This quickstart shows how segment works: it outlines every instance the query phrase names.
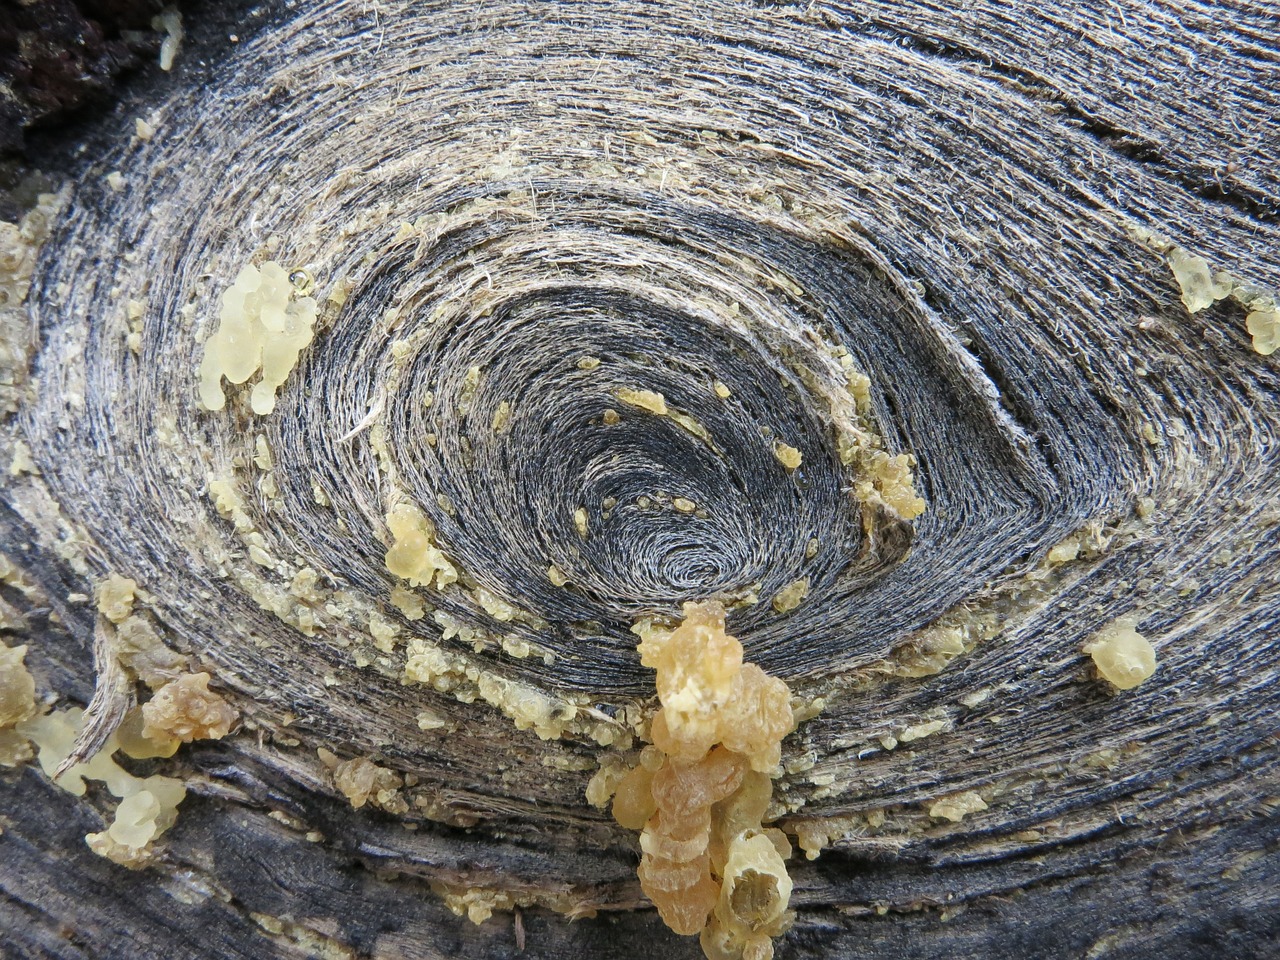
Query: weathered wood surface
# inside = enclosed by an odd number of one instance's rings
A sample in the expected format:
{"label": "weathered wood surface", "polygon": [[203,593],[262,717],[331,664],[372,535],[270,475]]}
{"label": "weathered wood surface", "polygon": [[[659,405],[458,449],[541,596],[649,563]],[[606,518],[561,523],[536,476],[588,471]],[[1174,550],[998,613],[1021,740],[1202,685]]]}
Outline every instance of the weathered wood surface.
{"label": "weathered wood surface", "polygon": [[[580,897],[596,919],[523,909],[524,957],[696,957],[641,902],[633,838],[584,803],[585,763],[603,751],[585,738],[544,742],[490,708],[399,683],[401,662],[357,668],[341,616],[310,637],[261,609],[238,570],[268,583],[203,491],[209,473],[247,459],[261,430],[276,456],[284,509],[249,504],[274,553],[321,570],[325,588],[367,596],[409,636],[439,637],[439,626],[397,617],[382,560],[386,486],[403,486],[438,520],[442,541],[466,573],[546,620],[523,634],[559,655],[553,665],[489,651],[473,659],[494,675],[589,694],[606,714],[649,695],[627,626],[637,615],[762,579],[765,602],[730,619],[751,657],[829,707],[788,741],[788,757],[815,756],[780,783],[796,820],[884,811],[882,828],[854,827],[815,861],[794,860],[798,925],[779,945],[780,957],[1280,956],[1276,426],[1280,408],[1275,361],[1255,354],[1234,303],[1189,317],[1163,260],[1125,235],[1123,221],[1151,228],[1255,284],[1280,287],[1279,9],[1269,4],[962,5],[565,4],[558,6],[349,3],[286,4],[231,46],[195,36],[171,78],[141,82],[121,109],[86,133],[90,156],[64,161],[78,179],[34,278],[32,389],[3,435],[29,443],[42,475],[5,478],[0,493],[0,546],[42,588],[37,600],[4,586],[3,599],[27,614],[28,660],[43,691],[83,705],[92,693],[92,611],[65,599],[111,569],[139,579],[168,638],[212,669],[254,728],[156,766],[191,783],[159,866],[135,874],[94,856],[82,842],[112,804],[63,794],[32,767],[0,775],[0,949],[15,957],[515,956],[513,914],[476,926],[446,911],[428,880]],[[194,404],[194,366],[220,290],[274,232],[283,262],[312,265],[322,294],[343,274],[357,280],[352,298],[323,327],[269,419],[203,412]],[[927,509],[910,536],[867,541],[816,399],[786,377],[785,354],[808,361],[805,330],[848,347],[871,380],[877,422],[892,449],[914,452]],[[326,780],[317,745],[413,773],[456,826],[349,807]],[[1080,645],[1104,623],[1135,611],[1161,654],[1155,678],[1122,696],[1093,679]],[[681,431],[630,418],[606,441],[597,419],[619,385],[660,388],[723,443],[715,458]],[[452,305],[409,359],[410,377],[382,403],[395,477],[380,475],[364,419],[390,375],[390,342],[420,329],[440,299]],[[960,608],[975,627],[969,648],[933,676],[891,676],[923,629]],[[612,494],[625,504],[662,489],[710,505],[710,521],[619,510],[615,527],[593,512],[591,540],[575,538],[572,508]],[[475,401],[486,427],[500,398],[517,400],[508,446],[489,442],[458,408],[461,372],[482,361],[489,375]],[[393,239],[400,223],[479,199],[493,204],[421,246]],[[1105,545],[1099,554],[1046,570],[1048,547],[1094,522]],[[805,487],[784,476],[755,429],[764,422],[805,452]],[[951,825],[926,815],[933,799],[978,789],[990,808]],[[54,504],[83,532],[88,578],[60,555]],[[141,359],[124,345],[123,298],[148,298]],[[438,391],[438,449],[406,400],[428,382]],[[804,605],[781,617],[766,598],[801,574],[814,580]],[[937,716],[948,728],[892,750],[881,739]],[[546,582],[548,552],[585,585],[565,591]],[[132,118],[160,109],[155,140],[131,143]],[[448,735],[417,729],[424,706],[458,724]],[[573,370],[581,352],[604,358],[595,382]],[[466,596],[441,607],[493,628]],[[753,325],[735,329],[723,310],[735,298]],[[735,386],[728,406],[708,390],[714,375]],[[407,307],[398,325],[383,316],[398,291]],[[128,187],[114,194],[102,176],[119,168]],[[334,508],[312,501],[317,475]]]}

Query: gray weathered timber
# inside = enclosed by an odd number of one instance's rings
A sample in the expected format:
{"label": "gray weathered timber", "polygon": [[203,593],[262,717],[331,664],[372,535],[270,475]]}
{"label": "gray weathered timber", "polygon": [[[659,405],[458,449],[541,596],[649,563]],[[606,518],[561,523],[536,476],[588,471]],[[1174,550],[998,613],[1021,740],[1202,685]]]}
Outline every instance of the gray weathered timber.
{"label": "gray weathered timber", "polygon": [[[1255,354],[1237,303],[1188,314],[1164,258],[1129,235],[1130,224],[1156,232],[1259,288],[1280,288],[1280,10],[1273,4],[909,4],[359,3],[275,4],[232,44],[194,36],[171,77],[143,77],[116,112],[83,132],[89,154],[54,161],[73,178],[25,304],[34,330],[21,405],[0,426],[0,469],[21,439],[41,474],[0,477],[0,550],[37,589],[0,588],[23,625],[8,625],[51,706],[86,705],[94,689],[92,605],[67,600],[113,570],[140,582],[147,620],[206,669],[246,718],[238,733],[138,767],[187,779],[189,793],[153,867],[134,873],[96,856],[83,843],[115,805],[102,791],[72,798],[31,766],[0,773],[0,955],[19,957],[516,957],[515,913],[501,910],[479,927],[450,913],[430,884],[490,888],[598,913],[574,920],[536,905],[520,908],[525,957],[698,957],[699,947],[665,930],[638,890],[636,839],[582,799],[601,748],[577,726],[546,742],[490,705],[402,682],[408,640],[433,641],[490,677],[588,703],[601,723],[652,696],[629,624],[711,593],[760,592],[729,619],[751,658],[827,707],[784,743],[781,823],[794,834],[830,817],[832,841],[816,860],[792,858],[797,925],[778,945],[779,957],[1280,957],[1276,427],[1280,414],[1276,360]],[[252,417],[240,392],[216,415],[196,405],[195,371],[222,292],[243,265],[269,257],[313,273],[323,321],[269,417]],[[556,654],[552,662],[473,647],[391,606],[384,515],[398,493],[426,510],[469,589],[422,595],[455,620]],[[873,419],[890,452],[911,451],[926,512],[908,526],[859,505],[835,449],[829,399],[842,389],[830,349],[841,344],[870,379]],[[1097,680],[1081,647],[1102,625],[1132,613],[1160,656],[1154,678],[1124,694]],[[330,782],[318,746],[413,775],[408,814],[351,808]],[[210,478],[232,478],[275,566],[261,565],[206,492]],[[655,388],[705,427],[713,442],[619,404],[617,386]],[[936,799],[970,790],[988,804],[956,824],[928,815]],[[479,584],[530,614],[497,622],[471,595]],[[768,599],[801,575],[812,585],[800,608],[781,616]],[[392,654],[370,645],[370,610],[401,629]],[[802,475],[788,476],[771,454],[773,436],[802,449]],[[139,353],[127,347],[126,300],[146,300]],[[272,450],[276,498],[251,460],[259,432]],[[289,588],[300,567],[315,569],[321,599],[300,599]],[[964,652],[929,660],[942,628],[960,631]],[[1046,551],[1075,535],[1078,558],[1048,565]],[[133,118],[156,112],[154,139],[132,140]],[[662,495],[689,497],[707,517],[664,509]],[[314,633],[298,629],[298,603],[321,620]],[[490,427],[501,401],[513,404],[509,429]],[[936,719],[943,728],[914,741],[901,734]],[[572,525],[578,505],[590,513],[585,542]],[[324,300],[345,279],[352,286],[342,306]],[[567,589],[547,580],[550,562],[569,573]],[[419,730],[424,708],[450,726]]]}

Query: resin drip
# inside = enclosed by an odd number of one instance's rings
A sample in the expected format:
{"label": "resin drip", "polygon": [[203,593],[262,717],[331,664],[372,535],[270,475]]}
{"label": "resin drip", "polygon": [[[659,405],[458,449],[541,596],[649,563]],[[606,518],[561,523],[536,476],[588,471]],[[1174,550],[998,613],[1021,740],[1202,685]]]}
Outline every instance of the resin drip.
{"label": "resin drip", "polygon": [[784,864],[792,849],[781,830],[763,826],[781,753],[780,741],[796,727],[787,685],[752,664],[744,664],[742,644],[725,632],[725,609],[713,601],[684,606],[684,621],[672,631],[645,621],[636,626],[642,663],[655,669],[660,708],[651,725],[652,745],[643,750],[639,764],[618,783],[613,802],[613,815],[622,826],[641,831],[642,861],[638,872],[642,887],[668,926],[679,934],[700,934],[704,951],[711,960],[768,960],[773,954],[772,938],[784,932],[794,917],[788,906],[792,885]]}

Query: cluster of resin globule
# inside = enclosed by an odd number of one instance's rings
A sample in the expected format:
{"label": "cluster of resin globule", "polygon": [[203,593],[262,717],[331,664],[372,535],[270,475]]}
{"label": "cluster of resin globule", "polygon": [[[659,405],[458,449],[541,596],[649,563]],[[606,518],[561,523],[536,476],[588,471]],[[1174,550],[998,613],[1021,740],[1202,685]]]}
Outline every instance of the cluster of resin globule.
{"label": "cluster of resin globule", "polygon": [[773,955],[772,939],[785,929],[792,917],[787,908],[792,886],[784,865],[791,846],[780,830],[762,826],[772,796],[772,777],[780,758],[780,742],[795,726],[787,684],[744,662],[741,643],[725,633],[725,610],[717,601],[684,605],[685,620],[672,631],[644,622],[636,626],[642,663],[654,669],[661,708],[650,727],[653,744],[642,752],[639,764],[618,783],[613,802],[613,815],[622,826],[641,831],[640,885],[669,927],[680,934],[700,934],[705,953],[714,960],[766,960]]}
{"label": "cluster of resin globule", "polygon": [[275,262],[267,261],[259,268],[248,265],[240,271],[231,287],[222,294],[219,326],[206,342],[199,370],[201,401],[208,410],[222,410],[226,400],[221,382],[224,377],[232,384],[243,383],[261,369],[261,378],[251,391],[251,408],[255,414],[265,415],[274,411],[276,393],[297,363],[301,351],[311,342],[317,315],[317,304],[310,296],[294,297],[296,290],[285,269]]}

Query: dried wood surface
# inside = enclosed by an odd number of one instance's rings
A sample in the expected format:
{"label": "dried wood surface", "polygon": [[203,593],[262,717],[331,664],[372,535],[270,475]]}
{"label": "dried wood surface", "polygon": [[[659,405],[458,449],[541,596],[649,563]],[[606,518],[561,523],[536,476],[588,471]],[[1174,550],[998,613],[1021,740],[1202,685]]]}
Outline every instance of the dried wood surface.
{"label": "dried wood surface", "polygon": [[[1272,4],[814,4],[662,3],[453,4],[352,2],[287,3],[215,61],[181,56],[174,78],[128,102],[157,132],[143,142],[123,109],[96,130],[109,150],[80,164],[32,280],[29,374],[2,443],[27,443],[40,472],[2,479],[0,549],[39,589],[2,588],[42,692],[83,706],[93,693],[93,610],[69,599],[112,570],[137,580],[167,641],[207,667],[247,720],[237,735],[154,763],[190,788],[157,867],[134,873],[95,857],[82,842],[112,804],[62,793],[31,766],[0,777],[0,950],[16,957],[512,956],[543,957],[698,957],[646,908],[635,879],[636,840],[583,800],[602,747],[589,736],[652,697],[629,625],[692,598],[760,590],[729,622],[751,658],[827,708],[784,743],[783,824],[793,831],[843,817],[818,860],[793,859],[798,918],[780,957],[1277,956],[1280,931],[1277,711],[1277,378],[1275,360],[1255,354],[1235,303],[1188,315],[1167,265],[1125,227],[1147,227],[1259,287],[1280,288],[1280,11]],[[216,415],[196,405],[195,370],[222,291],[244,264],[266,256],[313,273],[320,301],[347,281],[268,418],[251,417],[237,395]],[[874,421],[890,452],[910,451],[927,511],[909,525],[860,505],[836,453],[828,399],[839,391],[838,344],[870,378]],[[481,652],[391,605],[385,512],[403,494],[430,514],[467,587],[422,596],[453,619],[555,655],[515,658],[494,642]],[[471,703],[401,679],[411,639],[432,642],[505,692],[516,681],[579,710],[563,736],[544,741],[479,696]],[[1134,614],[1160,655],[1155,677],[1123,695],[1096,679],[1080,647],[1103,625]],[[408,813],[352,809],[334,789],[317,747],[409,774]],[[431,881],[580,905],[574,920],[533,904],[476,926],[446,910]],[[657,389],[711,438],[618,403],[617,387]],[[234,480],[260,543],[218,513],[207,487],[218,476]],[[928,814],[937,799],[971,790],[988,805],[955,824]],[[473,597],[478,584],[530,614],[498,622]],[[768,603],[782,586],[809,576],[809,596],[786,615]],[[960,631],[966,649],[944,662],[926,655],[944,627]],[[371,611],[401,630],[393,653],[371,645]],[[278,499],[252,462],[258,433],[268,439]],[[129,298],[146,300],[139,353],[127,346]],[[774,437],[802,450],[803,469],[790,475],[772,454]],[[318,571],[317,600],[290,591],[303,567]],[[1074,535],[1081,556],[1048,565],[1047,551]],[[672,510],[664,497],[689,497],[707,516]],[[491,428],[500,402],[512,404],[510,427]],[[448,721],[442,730],[419,729],[423,709]],[[299,629],[300,603],[320,625]]]}

